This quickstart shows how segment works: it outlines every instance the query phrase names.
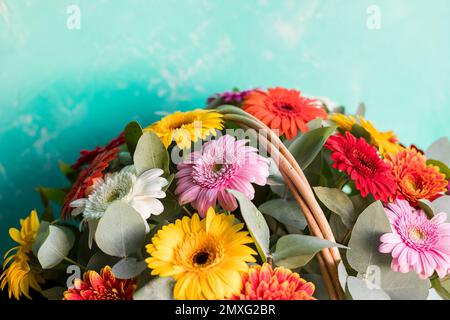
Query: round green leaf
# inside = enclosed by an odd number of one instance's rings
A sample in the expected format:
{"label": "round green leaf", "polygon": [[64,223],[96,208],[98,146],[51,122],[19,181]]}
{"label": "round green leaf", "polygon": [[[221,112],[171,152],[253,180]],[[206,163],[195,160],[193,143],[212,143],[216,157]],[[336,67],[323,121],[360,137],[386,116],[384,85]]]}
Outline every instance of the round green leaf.
{"label": "round green leaf", "polygon": [[162,169],[168,174],[169,157],[168,153],[166,149],[161,141],[157,135],[150,131],[144,133],[140,138],[137,144],[135,152],[133,157],[136,170],[138,175],[139,175],[148,170],[156,168]]}
{"label": "round green leaf", "polygon": [[241,213],[244,219],[246,225],[264,262],[267,258],[270,252],[269,246],[270,242],[270,233],[269,228],[262,214],[255,206],[245,195],[240,192],[233,190],[227,189],[227,191],[237,198],[240,206]]}
{"label": "round green leaf", "polygon": [[175,280],[171,277],[157,277],[152,280],[145,285],[134,293],[133,298],[135,300],[174,300],[173,295],[173,289],[175,284]]}
{"label": "round green leaf", "polygon": [[318,187],[313,187],[314,191],[321,202],[331,211],[336,214],[340,216],[342,220],[346,227],[351,228],[354,224],[357,218],[357,214],[356,213],[352,202],[350,198],[342,191],[336,188]]}
{"label": "round green leaf", "polygon": [[95,235],[95,239],[98,246],[101,250],[109,255],[120,257],[125,257],[136,252],[142,248],[144,244],[145,234],[145,222],[138,212],[126,203],[117,200],[110,205],[100,220]]}
{"label": "round green leaf", "polygon": [[365,273],[368,267],[372,265],[382,266],[390,263],[390,256],[388,255],[379,253],[378,248],[380,244],[380,236],[386,233],[392,232],[391,227],[386,215],[383,207],[380,201],[378,201],[373,203],[363,211],[359,217],[353,229],[349,245],[351,249],[347,253],[347,258],[351,267],[361,273]]}
{"label": "round green leaf", "polygon": [[381,286],[384,291],[389,295],[392,300],[423,300],[427,299],[429,293],[430,283],[428,279],[424,280],[420,279],[418,275],[413,271],[406,274],[401,273],[392,271],[389,266],[385,266],[381,268]]}
{"label": "round green leaf", "polygon": [[52,225],[48,225],[48,235],[40,247],[37,253],[37,257],[43,269],[49,269],[59,264],[68,254],[73,245],[75,240],[74,236],[70,230],[66,228],[58,226]]}
{"label": "round green leaf", "polygon": [[297,202],[289,200],[281,199],[275,199],[264,203],[257,208],[263,213],[271,216],[283,224],[290,225],[302,230],[307,226],[307,222]]}
{"label": "round green leaf", "polygon": [[138,142],[143,133],[141,126],[135,121],[131,121],[133,122],[128,123],[124,131],[125,139],[129,153],[132,155],[134,155]]}
{"label": "round green leaf", "polygon": [[450,166],[450,142],[448,137],[442,137],[434,142],[426,151],[426,155],[428,159],[434,159],[439,161],[443,163],[447,166]]}
{"label": "round green leaf", "polygon": [[389,295],[381,289],[377,288],[369,288],[368,281],[351,276],[347,280],[347,288],[349,293],[354,300],[390,300]]}
{"label": "round green leaf", "polygon": [[276,264],[287,268],[294,269],[305,265],[313,258],[316,253],[325,248],[335,247],[346,248],[345,246],[323,239],[311,236],[294,234],[290,234],[280,238],[277,242],[275,252],[273,256],[273,259]]}
{"label": "round green leaf", "polygon": [[118,262],[112,267],[112,272],[114,276],[120,279],[131,279],[136,277],[144,271],[147,267],[145,261],[140,261],[133,257],[128,257],[122,259]]}

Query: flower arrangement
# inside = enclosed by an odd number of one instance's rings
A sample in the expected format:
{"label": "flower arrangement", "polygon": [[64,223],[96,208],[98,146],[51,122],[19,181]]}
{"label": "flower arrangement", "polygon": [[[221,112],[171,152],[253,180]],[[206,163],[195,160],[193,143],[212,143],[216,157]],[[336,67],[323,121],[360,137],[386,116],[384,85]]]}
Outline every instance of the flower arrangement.
{"label": "flower arrangement", "polygon": [[[18,299],[39,294],[50,300],[212,299],[249,300],[384,299],[426,299],[432,290],[444,299],[450,299],[450,228],[449,165],[450,144],[447,137],[438,140],[425,152],[415,147],[402,145],[393,132],[382,132],[364,118],[365,108],[361,103],[356,115],[348,115],[328,99],[307,97],[297,91],[278,87],[220,93],[209,98],[205,108],[170,114],[156,122],[143,127],[135,121],[129,123],[119,135],[104,146],[82,151],[74,165],[60,164],[61,171],[68,179],[69,186],[62,188],[38,188],[44,207],[41,216],[34,210],[20,224],[22,229],[10,228],[10,236],[18,245],[6,253],[0,280],[0,290],[7,290],[10,298]],[[56,216],[54,208],[61,208]]]}

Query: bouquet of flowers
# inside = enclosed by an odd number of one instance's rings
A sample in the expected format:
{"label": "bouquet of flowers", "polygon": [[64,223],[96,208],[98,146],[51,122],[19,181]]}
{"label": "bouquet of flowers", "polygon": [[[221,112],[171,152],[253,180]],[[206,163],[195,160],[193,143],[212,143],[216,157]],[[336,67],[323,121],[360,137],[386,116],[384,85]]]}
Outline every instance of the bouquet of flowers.
{"label": "bouquet of flowers", "polygon": [[118,136],[103,147],[82,151],[78,160],[73,165],[59,164],[70,185],[63,188],[39,188],[43,206],[40,216],[36,210],[20,222],[20,229],[11,228],[9,234],[18,245],[6,253],[0,280],[1,290],[8,290],[9,297],[17,299],[39,293],[49,300],[214,299],[250,300],[255,299],[306,300],[321,299],[426,299],[431,291],[445,299],[450,298],[450,214],[449,180],[450,144],[447,138],[439,139],[425,152],[414,146],[403,146],[392,131],[382,132],[364,118],[365,108],[361,103],[355,115],[346,115],[344,108],[325,98],[304,97],[299,91],[276,88],[219,93],[209,99],[205,108],[170,114],[147,127],[131,121]]}

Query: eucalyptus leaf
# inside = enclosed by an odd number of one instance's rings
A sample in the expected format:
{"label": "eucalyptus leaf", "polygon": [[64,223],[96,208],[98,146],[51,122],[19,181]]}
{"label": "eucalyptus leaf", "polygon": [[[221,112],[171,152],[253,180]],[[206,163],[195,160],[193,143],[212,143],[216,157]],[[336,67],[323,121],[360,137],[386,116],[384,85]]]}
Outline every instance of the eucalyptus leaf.
{"label": "eucalyptus leaf", "polygon": [[35,256],[37,256],[39,250],[42,245],[48,236],[49,234],[49,229],[50,223],[47,221],[42,221],[39,226],[38,232],[32,246],[32,251]]}
{"label": "eucalyptus leaf", "polygon": [[355,209],[351,200],[344,192],[336,188],[318,187],[313,187],[314,191],[321,202],[331,211],[336,214],[340,216],[342,220],[346,227],[351,228],[354,224],[357,218],[357,213],[356,215]]}
{"label": "eucalyptus leaf", "polygon": [[58,286],[56,287],[54,287],[44,290],[41,291],[42,296],[48,300],[57,301],[57,300],[61,300],[63,299],[63,295],[67,288],[66,288]]}
{"label": "eucalyptus leaf", "polygon": [[353,124],[352,128],[350,132],[357,138],[364,138],[370,145],[372,139],[370,133],[360,125],[358,124]]}
{"label": "eucalyptus leaf", "polygon": [[145,261],[140,261],[133,257],[124,258],[115,264],[112,268],[112,272],[114,276],[120,279],[131,279],[136,277],[144,271],[147,267]]}
{"label": "eucalyptus leaf", "polygon": [[99,222],[95,235],[95,239],[98,246],[101,250],[109,255],[120,257],[126,257],[136,252],[142,248],[144,243],[146,229],[144,220],[136,210],[126,203],[121,201],[116,201],[109,205],[109,206]]}
{"label": "eucalyptus leaf", "polygon": [[133,298],[135,300],[174,300],[173,294],[173,290],[175,285],[175,280],[171,277],[157,277],[152,280],[146,284],[134,293]]}
{"label": "eucalyptus leaf", "polygon": [[131,156],[133,156],[135,152],[138,142],[143,133],[142,129],[138,122],[134,121],[128,123],[124,131],[125,139],[127,146],[129,152]]}
{"label": "eucalyptus leaf", "polygon": [[368,267],[374,265],[381,266],[390,264],[390,256],[388,255],[379,253],[378,248],[380,244],[380,236],[386,233],[393,232],[380,200],[371,204],[359,217],[353,229],[349,243],[350,250],[347,253],[347,258],[349,263],[352,268],[361,273],[365,273]]}
{"label": "eucalyptus leaf", "polygon": [[307,226],[307,222],[297,202],[291,200],[279,199],[274,199],[260,205],[258,209],[263,213],[272,217],[284,224],[293,226],[301,230],[302,230]]}
{"label": "eucalyptus leaf", "polygon": [[445,165],[450,166],[450,142],[448,137],[442,137],[434,142],[427,150],[425,154],[428,159],[434,159],[440,161],[445,164]]}
{"label": "eucalyptus leaf", "polygon": [[323,239],[316,237],[304,235],[290,234],[280,238],[277,243],[275,252],[273,255],[273,259],[276,264],[287,268],[294,269],[305,265],[313,258],[316,253],[325,248],[335,247],[346,248],[345,246]]}
{"label": "eucalyptus leaf", "polygon": [[227,191],[237,198],[240,206],[240,210],[243,218],[248,229],[263,260],[263,261],[267,261],[267,257],[270,253],[269,245],[270,243],[270,233],[269,228],[265,220],[263,215],[247,197],[239,191],[227,189]]}
{"label": "eucalyptus leaf", "polygon": [[120,261],[120,258],[111,256],[99,250],[94,254],[92,256],[89,260],[87,264],[87,269],[89,270],[93,270],[99,272],[100,272],[100,270],[106,266],[113,266],[118,262]]}
{"label": "eucalyptus leaf", "polygon": [[361,102],[358,106],[355,114],[358,116],[360,116],[364,117],[366,112],[366,107],[364,102]]}
{"label": "eucalyptus leaf", "polygon": [[40,187],[36,189],[36,190],[47,199],[53,201],[59,205],[63,205],[64,199],[67,193],[65,190],[57,188],[46,188]]}
{"label": "eucalyptus leaf", "polygon": [[431,203],[433,209],[435,214],[437,214],[443,212],[447,213],[447,222],[450,222],[450,197],[449,195],[445,195],[438,198]]}
{"label": "eucalyptus leaf", "polygon": [[292,154],[303,170],[305,170],[314,159],[318,155],[329,136],[333,134],[335,130],[335,127],[325,127],[312,130],[310,130],[294,140],[289,147],[289,150]]}
{"label": "eucalyptus leaf", "polygon": [[395,272],[391,270],[389,266],[384,266],[386,267],[381,268],[381,288],[390,296],[392,300],[423,300],[427,299],[429,293],[430,283],[428,279],[422,280],[414,271],[404,274],[399,272]]}
{"label": "eucalyptus leaf", "polygon": [[431,165],[439,168],[439,171],[443,174],[444,174],[446,179],[450,179],[450,170],[448,166],[439,160],[430,159],[426,161],[427,166],[428,165]]}
{"label": "eucalyptus leaf", "polygon": [[167,151],[162,142],[156,134],[150,131],[143,133],[138,142],[133,157],[135,166],[138,176],[147,170],[157,168],[162,169],[168,174],[169,156]]}
{"label": "eucalyptus leaf", "polygon": [[37,253],[37,257],[43,269],[49,269],[54,267],[60,263],[68,254],[74,244],[75,238],[72,232],[68,228],[52,225],[48,225],[48,235],[40,247]]}
{"label": "eucalyptus leaf", "polygon": [[347,277],[347,288],[353,300],[391,300],[389,296],[386,292],[381,289],[377,288],[371,288],[369,282],[363,279],[361,279],[351,276]]}
{"label": "eucalyptus leaf", "polygon": [[344,261],[340,261],[338,265],[338,277],[341,287],[344,288],[346,287],[346,283],[348,278],[348,274],[345,266],[343,262]]}
{"label": "eucalyptus leaf", "polygon": [[274,186],[281,186],[285,185],[284,179],[283,178],[275,161],[273,158],[268,158],[269,160],[269,176],[267,180],[267,185]]}

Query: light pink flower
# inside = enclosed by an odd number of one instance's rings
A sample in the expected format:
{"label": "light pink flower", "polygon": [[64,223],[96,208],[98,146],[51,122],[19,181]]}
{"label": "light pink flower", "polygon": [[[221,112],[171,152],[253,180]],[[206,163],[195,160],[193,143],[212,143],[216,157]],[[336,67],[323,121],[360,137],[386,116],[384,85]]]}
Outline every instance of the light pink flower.
{"label": "light pink flower", "polygon": [[447,214],[443,212],[436,215],[431,219],[428,219],[424,211],[411,207],[406,200],[396,200],[395,202],[388,205],[385,210],[392,227],[393,232],[382,235],[380,239],[382,243],[379,247],[379,251],[383,253],[391,253],[393,258],[391,265],[392,270],[403,273],[407,273],[413,269],[422,278],[428,278],[436,271],[439,277],[441,278],[446,276],[450,267],[450,223],[445,223],[447,218]]}
{"label": "light pink flower", "polygon": [[182,205],[189,203],[198,210],[199,214],[204,217],[209,207],[214,207],[218,201],[221,207],[225,210],[235,210],[237,207],[237,202],[234,196],[227,192],[226,189],[231,189],[239,191],[246,195],[251,200],[254,196],[254,190],[252,183],[259,185],[265,185],[269,174],[269,160],[259,155],[256,148],[245,145],[249,140],[237,140],[228,134],[218,139],[206,143],[200,151],[192,152],[189,159],[178,164],[178,171],[176,175],[178,179],[177,187],[175,192],[179,197],[179,203]]}

